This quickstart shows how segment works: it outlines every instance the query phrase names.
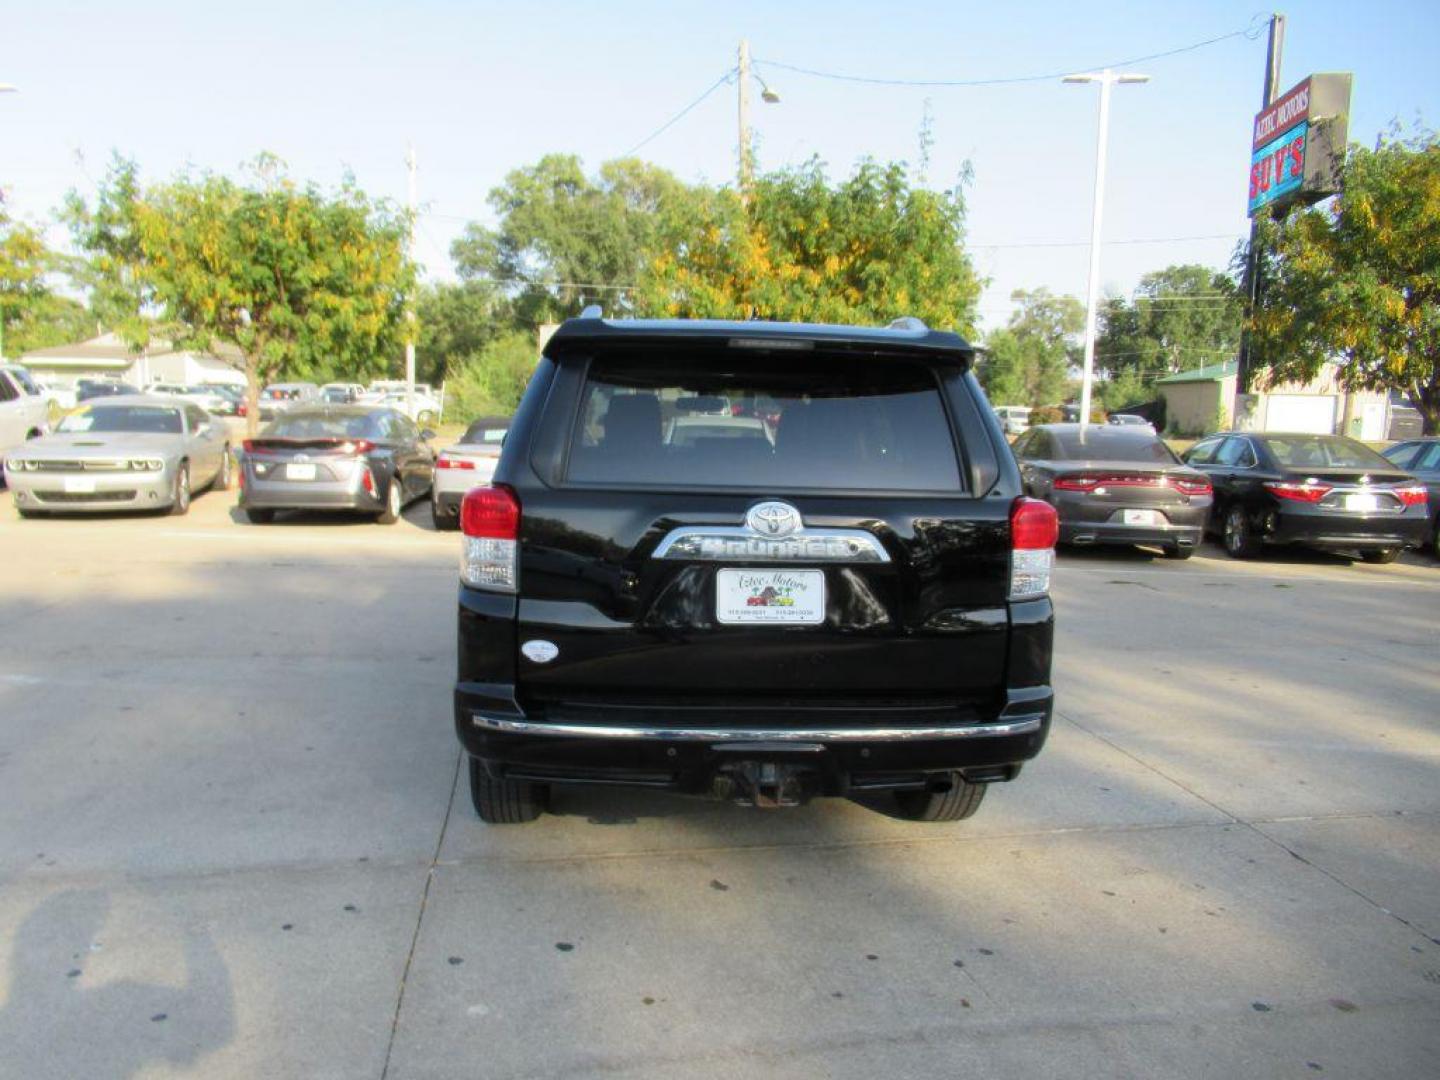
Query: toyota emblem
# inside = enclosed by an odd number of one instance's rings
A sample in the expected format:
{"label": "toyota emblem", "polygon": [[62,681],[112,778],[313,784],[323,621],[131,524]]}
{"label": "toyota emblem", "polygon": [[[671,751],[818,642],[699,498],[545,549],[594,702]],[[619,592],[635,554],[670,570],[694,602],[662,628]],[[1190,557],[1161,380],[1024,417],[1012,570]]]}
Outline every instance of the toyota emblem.
{"label": "toyota emblem", "polygon": [[800,512],[792,506],[781,502],[765,502],[752,507],[746,515],[746,524],[753,531],[765,537],[783,537],[793,534],[803,526]]}

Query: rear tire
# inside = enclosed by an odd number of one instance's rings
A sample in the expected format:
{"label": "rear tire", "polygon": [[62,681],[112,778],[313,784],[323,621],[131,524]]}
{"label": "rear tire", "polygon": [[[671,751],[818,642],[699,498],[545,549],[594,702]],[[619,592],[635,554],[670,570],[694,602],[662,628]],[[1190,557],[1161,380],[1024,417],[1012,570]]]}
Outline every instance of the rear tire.
{"label": "rear tire", "polygon": [[386,507],[377,517],[377,523],[384,525],[393,525],[400,519],[403,505],[400,476],[392,476],[387,486],[386,497]]}
{"label": "rear tire", "polygon": [[1165,558],[1177,560],[1185,560],[1191,558],[1195,551],[1195,545],[1187,545],[1172,544],[1162,546],[1162,551]]}
{"label": "rear tire", "polygon": [[1227,552],[1232,558],[1241,559],[1251,558],[1258,554],[1262,545],[1260,540],[1255,536],[1247,515],[1242,506],[1233,503],[1226,512],[1222,529],[1222,540]]}
{"label": "rear tire", "polygon": [[430,503],[433,527],[438,531],[450,531],[458,528],[459,519],[458,514],[449,514],[440,510],[436,501],[432,498]]}
{"label": "rear tire", "polygon": [[244,512],[249,522],[256,525],[269,524],[273,522],[275,517],[276,512],[272,509],[252,508],[246,507]]}
{"label": "rear tire", "polygon": [[946,822],[962,820],[973,816],[983,801],[988,785],[967,782],[959,773],[951,773],[953,785],[947,792],[913,791],[899,791],[894,793],[898,815],[909,820],[931,822]]}
{"label": "rear tire", "polygon": [[548,787],[542,784],[494,779],[479,760],[472,756],[468,760],[470,788],[474,808],[481,820],[489,824],[515,824],[533,821],[544,812],[548,798]]}
{"label": "rear tire", "polygon": [[1384,549],[1361,551],[1361,557],[1364,562],[1371,564],[1387,564],[1395,562],[1401,553],[1399,548]]}

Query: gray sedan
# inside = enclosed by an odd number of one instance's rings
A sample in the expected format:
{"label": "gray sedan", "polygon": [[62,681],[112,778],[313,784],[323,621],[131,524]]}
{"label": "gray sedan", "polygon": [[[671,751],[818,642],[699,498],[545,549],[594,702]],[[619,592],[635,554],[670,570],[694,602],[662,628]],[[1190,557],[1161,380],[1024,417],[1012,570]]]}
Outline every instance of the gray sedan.
{"label": "gray sedan", "polygon": [[1168,558],[1188,559],[1199,543],[1213,500],[1212,484],[1205,474],[1182,463],[1161,439],[1137,425],[1102,425],[1052,424],[1032,428],[1012,445],[1028,494],[1051,503],[1059,513],[1061,543],[1078,544],[1159,545]]}
{"label": "gray sedan", "polygon": [[54,434],[31,440],[5,461],[5,475],[21,517],[33,517],[57,511],[72,512],[167,509],[172,515],[187,513],[194,489],[226,490],[231,484],[232,466],[227,427],[194,404],[168,397],[132,395],[102,398],[85,404],[61,420]]}

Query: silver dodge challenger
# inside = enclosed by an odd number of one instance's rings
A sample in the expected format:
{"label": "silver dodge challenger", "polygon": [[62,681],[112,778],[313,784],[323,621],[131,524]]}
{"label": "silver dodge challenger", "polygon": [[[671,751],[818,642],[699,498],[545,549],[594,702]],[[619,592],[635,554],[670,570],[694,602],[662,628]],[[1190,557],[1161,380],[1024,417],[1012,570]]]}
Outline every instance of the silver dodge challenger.
{"label": "silver dodge challenger", "polygon": [[97,399],[64,416],[52,434],[28,441],[5,460],[5,477],[21,517],[35,517],[51,513],[165,509],[176,515],[187,513],[194,489],[226,490],[231,484],[233,467],[226,424],[191,403],[163,396],[129,395]]}

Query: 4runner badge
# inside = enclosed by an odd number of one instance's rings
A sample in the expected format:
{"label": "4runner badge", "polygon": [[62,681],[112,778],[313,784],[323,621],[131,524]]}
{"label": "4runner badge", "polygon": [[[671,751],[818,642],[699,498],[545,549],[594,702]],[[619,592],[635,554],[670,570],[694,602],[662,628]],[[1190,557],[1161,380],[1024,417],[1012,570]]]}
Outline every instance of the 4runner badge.
{"label": "4runner badge", "polygon": [[746,524],[752,530],[767,538],[777,538],[791,535],[802,527],[801,515],[797,509],[785,503],[772,501],[761,503],[751,508],[746,515]]}

